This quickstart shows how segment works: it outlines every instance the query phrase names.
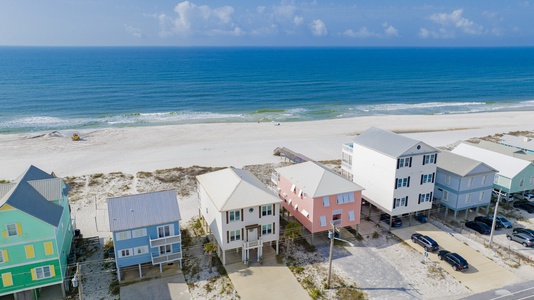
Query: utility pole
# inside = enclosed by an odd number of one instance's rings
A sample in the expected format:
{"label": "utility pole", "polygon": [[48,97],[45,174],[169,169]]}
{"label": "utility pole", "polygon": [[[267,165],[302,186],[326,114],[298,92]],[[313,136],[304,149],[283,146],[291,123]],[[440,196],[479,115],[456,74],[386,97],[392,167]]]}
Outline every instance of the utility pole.
{"label": "utility pole", "polygon": [[76,266],[76,272],[73,277],[72,282],[73,287],[77,287],[78,289],[78,296],[79,300],[82,300],[83,296],[82,285],[81,271],[81,267],[79,263],[77,263]]}
{"label": "utility pole", "polygon": [[332,233],[330,239],[331,241],[330,246],[329,265],[328,274],[327,285],[327,289],[330,289],[331,270],[332,264],[332,260],[334,243],[335,229],[335,225],[333,221],[331,222],[332,226]]}
{"label": "utility pole", "polygon": [[493,239],[496,223],[497,214],[498,212],[498,208],[501,196],[502,190],[500,188],[496,203],[495,209],[493,215],[493,219],[491,231],[489,243],[488,247],[489,246],[491,249],[492,245]]}

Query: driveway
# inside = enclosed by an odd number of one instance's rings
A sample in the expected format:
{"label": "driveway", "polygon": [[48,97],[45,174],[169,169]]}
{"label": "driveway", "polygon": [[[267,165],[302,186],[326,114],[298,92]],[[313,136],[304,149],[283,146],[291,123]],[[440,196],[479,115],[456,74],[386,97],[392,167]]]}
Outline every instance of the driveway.
{"label": "driveway", "polygon": [[439,260],[436,253],[429,253],[428,258],[433,261],[440,262],[441,267],[445,270],[449,272],[452,276],[474,292],[478,293],[490,290],[497,287],[509,285],[520,282],[520,279],[512,273],[483,255],[463,242],[455,238],[453,234],[444,231],[429,223],[392,230],[393,233],[422,254],[424,250],[419,244],[414,244],[411,240],[411,235],[416,232],[430,236],[440,245],[441,249],[445,249],[449,251],[458,253],[468,261],[469,265],[469,269],[465,272],[455,272],[448,263]]}
{"label": "driveway", "polygon": [[143,300],[147,299],[176,300],[186,300],[191,299],[183,274],[181,273],[174,275],[145,281],[125,286],[120,288],[120,299],[135,299]]}
{"label": "driveway", "polygon": [[286,265],[277,263],[274,249],[271,247],[263,247],[264,260],[262,265],[254,263],[247,267],[241,262],[225,265],[227,272],[240,298],[244,300],[281,299],[290,299],[295,300],[306,299],[310,299],[309,295],[302,287],[293,274]]}

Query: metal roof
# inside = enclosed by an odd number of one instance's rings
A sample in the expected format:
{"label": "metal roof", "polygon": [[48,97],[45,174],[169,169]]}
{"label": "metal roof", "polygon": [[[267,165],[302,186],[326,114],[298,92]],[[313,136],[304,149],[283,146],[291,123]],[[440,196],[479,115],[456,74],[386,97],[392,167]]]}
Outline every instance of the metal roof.
{"label": "metal roof", "polygon": [[480,161],[476,160],[457,154],[453,153],[449,151],[441,151],[439,155],[439,159],[437,163],[437,167],[455,174],[462,176],[498,172],[497,170]]}
{"label": "metal roof", "polygon": [[[47,200],[45,196],[31,184],[38,186],[49,187],[50,182],[58,183],[54,179],[58,179],[32,165],[26,172],[22,174],[12,183],[8,183],[5,187],[0,189],[5,192],[0,200],[0,207],[7,204],[36,218],[56,227],[59,225],[62,213],[64,208],[61,206]],[[53,184],[60,190],[54,192],[60,194],[64,193],[62,185]],[[47,183],[41,184],[37,182],[43,180]],[[66,184],[64,188],[69,188]]]}
{"label": "metal roof", "polygon": [[232,167],[221,170],[200,175],[196,177],[199,183],[205,190],[215,207],[220,211],[226,211],[262,205],[272,204],[281,202],[281,200],[266,186],[248,170],[238,169]]}
{"label": "metal roof", "polygon": [[534,161],[534,154],[517,148],[491,142],[482,140],[478,144],[474,143],[464,142],[467,144],[477,147],[496,152],[517,158],[532,162]]}
{"label": "metal roof", "polygon": [[534,139],[524,136],[520,136],[504,135],[501,139],[500,143],[521,149],[524,149],[529,151],[534,152]]}
{"label": "metal roof", "polygon": [[351,192],[360,191],[364,189],[361,186],[344,178],[327,167],[317,162],[307,162],[276,169],[279,174],[287,179],[301,189],[308,195],[313,198],[318,197],[334,195]]}
{"label": "metal roof", "polygon": [[181,219],[176,192],[172,190],[153,192],[119,197],[107,198],[108,208],[108,213],[110,228],[111,232],[138,228],[179,221]]}
{"label": "metal roof", "polygon": [[472,159],[479,160],[499,171],[499,175],[506,177],[511,179],[526,168],[533,165],[530,162],[517,158],[512,157],[504,154],[481,148],[462,142],[453,149],[452,152]]}
{"label": "metal roof", "polygon": [[439,152],[438,150],[422,142],[391,132],[375,127],[371,127],[360,134],[353,139],[353,142],[357,144],[395,158],[400,157],[411,149],[419,145],[420,145],[428,149],[432,152]]}

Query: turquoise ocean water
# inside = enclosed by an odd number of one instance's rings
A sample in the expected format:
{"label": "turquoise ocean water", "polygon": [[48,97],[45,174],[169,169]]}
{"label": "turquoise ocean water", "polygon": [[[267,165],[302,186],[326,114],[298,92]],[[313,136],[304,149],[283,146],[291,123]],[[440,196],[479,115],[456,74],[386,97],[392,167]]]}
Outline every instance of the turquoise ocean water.
{"label": "turquoise ocean water", "polygon": [[282,122],[396,114],[440,114],[519,110],[534,111],[534,48],[218,48],[154,48],[132,47],[105,48],[93,47],[74,48],[22,47],[0,47],[0,134],[55,130],[215,122]]}

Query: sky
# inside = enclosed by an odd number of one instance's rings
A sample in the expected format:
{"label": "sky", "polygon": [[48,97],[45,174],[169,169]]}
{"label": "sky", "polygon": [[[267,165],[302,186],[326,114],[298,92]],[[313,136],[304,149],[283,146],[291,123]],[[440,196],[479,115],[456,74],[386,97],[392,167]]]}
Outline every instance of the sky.
{"label": "sky", "polygon": [[487,47],[534,46],[534,0],[427,1],[411,0],[380,0],[350,1],[346,0],[314,1],[198,0],[185,1],[155,0],[0,0],[0,45],[7,46],[274,46],[279,47],[318,46],[325,47],[348,46],[421,47]]}

